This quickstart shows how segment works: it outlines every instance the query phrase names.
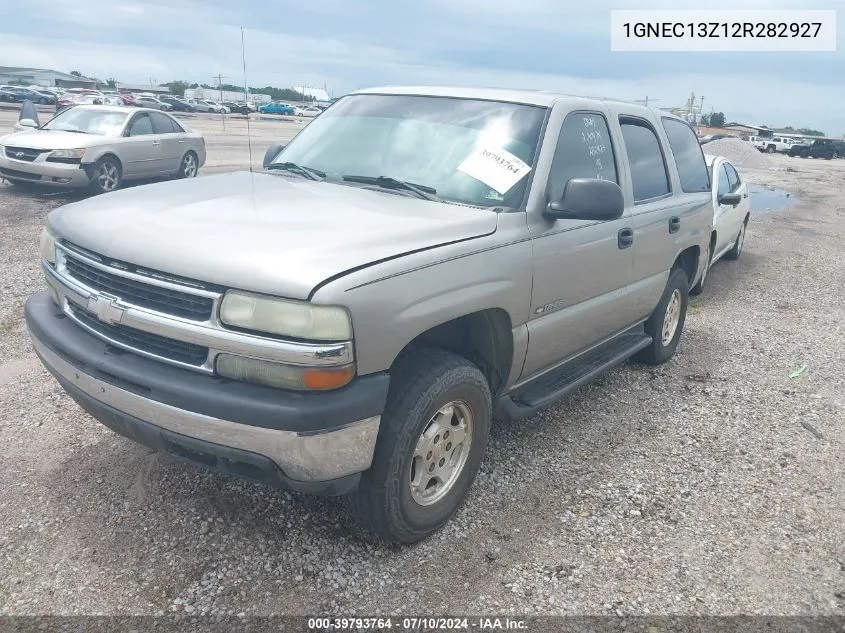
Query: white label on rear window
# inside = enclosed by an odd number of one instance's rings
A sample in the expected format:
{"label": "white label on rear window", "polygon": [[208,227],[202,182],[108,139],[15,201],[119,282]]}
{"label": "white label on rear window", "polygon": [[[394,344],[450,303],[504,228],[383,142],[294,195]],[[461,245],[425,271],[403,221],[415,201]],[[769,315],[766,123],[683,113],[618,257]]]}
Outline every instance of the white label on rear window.
{"label": "white label on rear window", "polygon": [[501,194],[505,194],[509,190],[531,171],[531,167],[516,156],[501,148],[480,147],[471,154],[458,166],[458,170],[485,184]]}

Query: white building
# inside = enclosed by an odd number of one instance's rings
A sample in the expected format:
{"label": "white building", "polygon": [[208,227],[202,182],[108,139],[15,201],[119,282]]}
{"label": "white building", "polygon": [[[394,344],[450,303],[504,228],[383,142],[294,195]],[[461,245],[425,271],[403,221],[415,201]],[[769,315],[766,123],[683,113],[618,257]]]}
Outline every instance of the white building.
{"label": "white building", "polygon": [[[206,99],[216,101],[222,101],[241,102],[245,100],[243,91],[222,91],[212,88],[190,88],[185,90],[184,98],[193,99]],[[270,103],[272,100],[269,95],[263,94],[248,93],[246,101],[256,104],[261,104]]]}
{"label": "white building", "polygon": [[330,100],[330,97],[327,91],[323,89],[306,87],[295,87],[292,89],[303,95],[313,97],[317,101],[323,101],[325,102]]}
{"label": "white building", "polygon": [[98,82],[96,79],[81,77],[58,71],[46,69],[0,66],[0,84],[11,84],[36,85],[44,87],[87,88],[95,88]]}

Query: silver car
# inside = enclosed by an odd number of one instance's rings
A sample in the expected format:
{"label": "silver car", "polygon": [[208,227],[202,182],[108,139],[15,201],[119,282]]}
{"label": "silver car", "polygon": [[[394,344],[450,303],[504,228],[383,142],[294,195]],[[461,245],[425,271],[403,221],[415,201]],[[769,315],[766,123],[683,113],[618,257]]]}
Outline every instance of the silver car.
{"label": "silver car", "polygon": [[124,181],[162,176],[194,177],[206,159],[205,141],[201,135],[185,130],[178,120],[162,112],[143,108],[79,105],[65,109],[39,128],[36,120],[22,118],[16,127],[21,131],[0,138],[0,176],[14,184],[35,184],[63,188],[89,188],[97,194],[116,190]]}

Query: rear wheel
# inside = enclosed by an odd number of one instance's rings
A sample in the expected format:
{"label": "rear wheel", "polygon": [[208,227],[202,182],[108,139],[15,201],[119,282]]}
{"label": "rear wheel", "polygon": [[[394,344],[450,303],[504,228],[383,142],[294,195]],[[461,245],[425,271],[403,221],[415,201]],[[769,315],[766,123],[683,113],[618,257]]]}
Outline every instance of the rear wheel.
{"label": "rear wheel", "polygon": [[739,233],[732,249],[725,254],[725,259],[732,260],[736,260],[740,257],[744,243],[747,221],[747,217],[741,226]]}
{"label": "rear wheel", "polygon": [[771,145],[770,144],[767,148],[767,153],[774,153],[775,151],[775,146]]}
{"label": "rear wheel", "polygon": [[192,178],[197,176],[198,170],[198,160],[197,155],[192,151],[188,151],[183,157],[181,161],[179,170],[176,175],[180,178]]}
{"label": "rear wheel", "polygon": [[421,540],[441,528],[457,510],[476,476],[487,444],[492,410],[491,393],[485,377],[477,367],[462,357],[439,349],[423,348],[401,355],[391,371],[391,389],[382,420],[372,466],[362,476],[359,488],[350,498],[352,510],[360,525],[379,538],[388,542],[411,543]]}
{"label": "rear wheel", "polygon": [[674,354],[683,330],[688,304],[688,296],[689,280],[685,272],[679,268],[674,268],[671,273],[663,294],[656,308],[645,324],[645,333],[652,337],[652,343],[634,356],[635,361],[650,365],[662,364],[671,359]]}
{"label": "rear wheel", "polygon": [[101,194],[116,190],[120,186],[122,177],[122,171],[120,163],[113,157],[107,156],[98,160],[94,166],[90,187],[94,193]]}

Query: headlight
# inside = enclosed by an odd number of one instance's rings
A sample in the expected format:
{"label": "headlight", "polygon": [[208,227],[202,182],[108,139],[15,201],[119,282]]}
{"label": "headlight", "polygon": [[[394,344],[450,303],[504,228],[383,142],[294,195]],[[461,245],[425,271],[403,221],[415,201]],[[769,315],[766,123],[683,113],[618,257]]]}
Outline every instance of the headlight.
{"label": "headlight", "polygon": [[82,159],[85,153],[85,148],[79,148],[77,149],[66,149],[54,150],[49,154],[48,158]]}
{"label": "headlight", "polygon": [[218,375],[236,380],[277,388],[303,391],[336,389],[349,383],[356,373],[352,366],[324,368],[294,366],[227,354],[220,354],[217,358],[216,368]]}
{"label": "headlight", "polygon": [[41,257],[51,264],[55,264],[55,245],[57,237],[46,225],[42,230],[39,241],[39,246]]}
{"label": "headlight", "polygon": [[315,305],[309,303],[270,298],[239,292],[227,292],[223,299],[220,310],[220,320],[227,325],[285,336],[312,340],[343,341],[352,339],[352,326],[350,318],[346,310],[340,307]]}

